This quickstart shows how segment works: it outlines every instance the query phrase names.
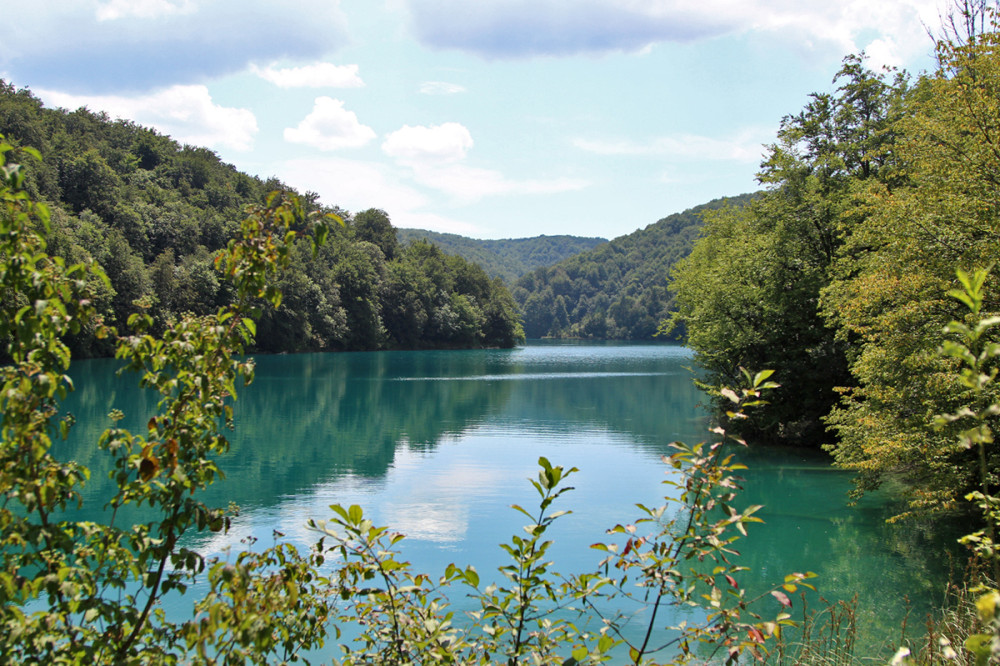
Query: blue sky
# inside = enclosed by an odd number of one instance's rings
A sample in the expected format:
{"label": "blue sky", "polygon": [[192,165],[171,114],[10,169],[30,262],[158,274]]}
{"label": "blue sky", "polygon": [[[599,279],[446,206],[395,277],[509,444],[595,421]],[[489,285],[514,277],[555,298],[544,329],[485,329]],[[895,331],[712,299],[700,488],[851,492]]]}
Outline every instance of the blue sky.
{"label": "blue sky", "polygon": [[944,0],[460,0],[36,0],[5,11],[0,26],[0,77],[19,87],[28,87],[49,106],[73,109],[83,106],[152,126],[182,142],[209,147],[238,169],[319,193],[322,201],[354,212],[373,207],[386,209],[396,226],[425,228],[483,238],[511,238],[548,234],[618,237],[709,199],[752,191],[763,147],[773,140],[782,116],[800,111],[812,91],[828,91],[844,56],[866,50],[873,66],[892,65],[917,73],[932,67],[932,45],[924,26],[937,27]]}

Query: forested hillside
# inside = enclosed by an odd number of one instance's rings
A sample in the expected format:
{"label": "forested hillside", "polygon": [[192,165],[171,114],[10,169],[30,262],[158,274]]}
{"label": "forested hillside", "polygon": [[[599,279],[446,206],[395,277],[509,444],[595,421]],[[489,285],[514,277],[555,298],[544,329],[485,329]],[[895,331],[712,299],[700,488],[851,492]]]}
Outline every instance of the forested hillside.
{"label": "forested hillside", "polygon": [[492,277],[502,277],[509,286],[526,273],[534,269],[554,264],[607,242],[604,238],[590,238],[564,235],[556,236],[543,235],[529,238],[486,240],[470,238],[454,234],[449,234],[417,229],[398,229],[398,236],[401,244],[406,245],[419,240],[429,241],[449,254],[455,254],[481,266]]}
{"label": "forested hillside", "polygon": [[553,337],[636,340],[653,339],[661,320],[667,317],[673,306],[673,298],[666,285],[673,264],[689,253],[701,228],[703,213],[723,207],[745,205],[754,195],[742,195],[737,197],[719,199],[667,217],[642,229],[548,267],[536,269],[519,279],[512,293],[523,311],[525,335],[530,338]]}
{"label": "forested hillside", "polygon": [[[289,190],[285,183],[243,175],[207,149],[180,144],[151,130],[84,109],[73,111],[46,109],[31,92],[0,82],[0,132],[14,145],[39,149],[44,161],[26,165],[30,195],[49,203],[52,209],[49,250],[73,262],[94,258],[109,278],[96,285],[98,310],[106,322],[124,330],[129,315],[144,307],[161,331],[183,312],[210,313],[232,298],[214,266],[215,255],[233,237],[248,204],[261,204],[271,190]],[[316,258],[305,244],[293,248],[291,269],[280,280],[284,298],[279,308],[264,313],[257,335],[257,349],[268,351],[344,350],[400,348],[511,346],[522,336],[516,308],[506,286],[475,265],[420,242],[400,248],[388,215],[376,208],[353,215],[333,207],[346,223],[336,226]],[[111,346],[84,332],[73,341],[75,354],[96,355],[110,354]],[[308,208],[323,213],[313,193],[302,196]]]}
{"label": "forested hillside", "polygon": [[[904,75],[870,69],[862,56],[846,58],[831,93],[815,94],[803,111],[786,117],[760,173],[768,192],[746,207],[707,215],[705,234],[673,274],[680,309],[673,321],[684,324],[710,385],[733,385],[739,381],[739,368],[773,368],[781,386],[765,406],[739,425],[748,439],[827,445],[840,465],[858,471],[858,492],[874,489],[890,479],[904,482],[912,511],[939,510],[957,506],[970,490],[996,483],[978,475],[1000,471],[1000,456],[957,443],[979,408],[1000,401],[995,381],[998,336],[991,316],[1000,310],[1000,275],[987,278],[979,326],[965,328],[948,322],[974,323],[969,306],[973,304],[956,276],[956,269],[988,268],[1000,262],[1000,107],[1000,34],[993,30],[938,44],[939,71],[912,81]],[[975,430],[973,441],[991,442],[997,414],[993,410]],[[954,341],[974,338],[976,351],[963,351]]]}

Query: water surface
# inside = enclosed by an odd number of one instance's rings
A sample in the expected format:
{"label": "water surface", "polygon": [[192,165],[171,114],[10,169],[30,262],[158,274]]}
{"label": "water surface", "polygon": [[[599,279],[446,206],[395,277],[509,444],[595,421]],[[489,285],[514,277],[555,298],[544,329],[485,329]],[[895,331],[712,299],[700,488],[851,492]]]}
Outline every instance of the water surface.
{"label": "water surface", "polygon": [[[242,392],[236,406],[236,429],[231,435],[232,449],[221,464],[228,477],[209,491],[207,501],[221,506],[235,501],[242,509],[229,534],[194,537],[206,552],[220,554],[251,534],[267,545],[276,529],[303,547],[317,539],[304,525],[330,516],[329,504],[360,504],[374,521],[408,534],[403,554],[419,570],[440,575],[447,563],[472,564],[484,575],[506,562],[499,545],[526,522],[509,505],[535,506],[537,496],[526,479],[536,474],[539,455],[559,465],[578,468],[561,508],[573,511],[553,528],[555,568],[564,574],[591,570],[600,557],[587,546],[605,538],[605,528],[640,517],[634,503],[656,504],[668,489],[662,485],[667,471],[661,460],[675,440],[693,442],[708,438],[708,422],[692,382],[690,351],[675,345],[538,343],[512,350],[308,354],[258,357],[255,383]],[[740,542],[741,562],[752,569],[742,583],[750,590],[761,590],[793,571],[815,570],[823,596],[834,600],[857,596],[866,639],[872,646],[897,634],[905,596],[911,600],[918,618],[939,599],[948,544],[915,526],[889,526],[884,522],[894,509],[882,495],[848,507],[849,474],[831,469],[825,455],[793,450],[753,449],[737,453],[749,465],[742,504],[763,504],[763,524]],[[107,497],[106,465],[92,444],[108,422],[104,415],[113,407],[123,410],[137,433],[155,406],[155,397],[134,389],[134,378],[115,376],[116,362],[108,360],[75,364],[76,391],[68,405],[79,420],[69,454],[94,470],[91,494]]]}

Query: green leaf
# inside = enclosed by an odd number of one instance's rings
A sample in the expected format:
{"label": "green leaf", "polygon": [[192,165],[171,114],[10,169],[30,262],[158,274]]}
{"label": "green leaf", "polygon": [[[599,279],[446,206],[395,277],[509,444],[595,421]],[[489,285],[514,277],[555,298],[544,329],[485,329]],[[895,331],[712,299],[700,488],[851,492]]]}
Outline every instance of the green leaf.
{"label": "green leaf", "polygon": [[991,654],[991,648],[992,636],[987,634],[975,634],[969,636],[964,643],[965,648],[975,656],[977,666],[985,666],[989,661]]}

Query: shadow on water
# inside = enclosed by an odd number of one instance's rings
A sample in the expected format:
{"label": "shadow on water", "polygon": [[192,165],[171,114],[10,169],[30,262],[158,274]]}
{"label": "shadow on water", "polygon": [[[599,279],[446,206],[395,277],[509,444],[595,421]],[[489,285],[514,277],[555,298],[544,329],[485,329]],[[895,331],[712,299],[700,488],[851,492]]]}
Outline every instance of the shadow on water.
{"label": "shadow on water", "polygon": [[[750,591],[759,590],[762,583],[777,583],[785,574],[796,571],[816,571],[818,594],[810,594],[807,599],[812,608],[820,607],[819,596],[832,601],[858,599],[858,644],[862,654],[888,650],[890,640],[898,642],[905,621],[909,625],[909,636],[920,635],[926,615],[941,607],[945,584],[951,574],[960,575],[961,552],[956,539],[963,533],[961,525],[914,521],[888,523],[903,507],[888,490],[867,495],[852,505],[847,494],[853,489],[851,472],[831,468],[828,457],[820,452],[774,447],[752,447],[735,451],[737,459],[745,464],[743,500],[748,504],[765,505],[760,515],[765,522],[754,527],[742,545],[738,562],[752,570],[746,585]],[[801,601],[793,600],[796,609],[801,609]]]}

